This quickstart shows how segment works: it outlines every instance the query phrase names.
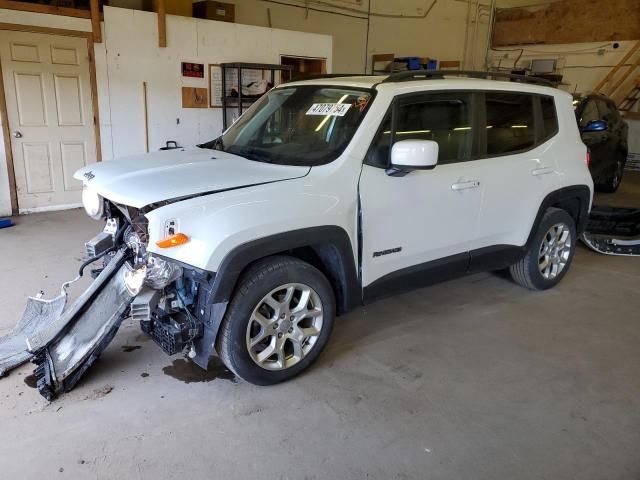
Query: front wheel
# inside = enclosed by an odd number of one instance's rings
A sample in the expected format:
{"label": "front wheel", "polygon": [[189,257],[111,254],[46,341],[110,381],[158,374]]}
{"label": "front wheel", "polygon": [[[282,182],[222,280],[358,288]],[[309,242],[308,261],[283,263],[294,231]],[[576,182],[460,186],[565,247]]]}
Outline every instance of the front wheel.
{"label": "front wheel", "polygon": [[220,357],[227,367],[244,380],[257,385],[270,385],[287,380],[302,372],[315,361],[328,341],[333,325],[335,314],[335,301],[332,288],[323,274],[311,265],[292,257],[279,256],[267,258],[251,267],[242,278],[221,325],[216,346]]}
{"label": "front wheel", "polygon": [[568,270],[574,256],[576,247],[576,229],[574,220],[566,211],[555,208],[549,208],[543,217],[527,252],[523,258],[510,267],[510,273],[514,281],[523,287],[534,290],[544,290],[552,287],[559,283]]}

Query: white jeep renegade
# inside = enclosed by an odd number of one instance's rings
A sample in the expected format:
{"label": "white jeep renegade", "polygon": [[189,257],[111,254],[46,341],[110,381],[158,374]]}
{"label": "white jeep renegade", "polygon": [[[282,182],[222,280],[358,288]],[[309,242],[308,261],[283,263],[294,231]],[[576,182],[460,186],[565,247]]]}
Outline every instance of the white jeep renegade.
{"label": "white jeep renegade", "polygon": [[593,186],[569,94],[527,81],[496,81],[441,72],[407,72],[385,77],[332,77],[283,84],[263,97],[217,139],[196,148],[172,150],[89,166],[75,175],[85,183],[83,201],[90,216],[107,220],[105,231],[91,245],[91,253],[114,255],[114,250],[126,250],[130,266],[125,280],[131,295],[131,314],[168,354],[184,352],[204,369],[215,352],[234,373],[252,383],[265,385],[287,380],[307,368],[319,355],[330,336],[335,317],[378,297],[469,273],[508,267],[515,282],[533,290],[552,288],[566,275],[591,205]]}

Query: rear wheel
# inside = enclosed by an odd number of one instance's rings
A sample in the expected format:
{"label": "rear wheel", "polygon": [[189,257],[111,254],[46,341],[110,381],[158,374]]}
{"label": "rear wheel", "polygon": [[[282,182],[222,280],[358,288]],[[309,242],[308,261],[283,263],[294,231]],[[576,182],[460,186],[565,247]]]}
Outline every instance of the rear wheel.
{"label": "rear wheel", "polygon": [[524,287],[534,290],[542,290],[550,288],[559,283],[566,273],[574,256],[576,245],[576,229],[574,220],[566,211],[551,207],[545,214],[525,256],[510,267],[510,273],[514,281]]}
{"label": "rear wheel", "polygon": [[614,170],[611,175],[611,176],[607,178],[600,188],[604,192],[612,193],[617,191],[619,187],[623,177],[625,164],[625,158],[623,154],[620,154],[615,166]]}
{"label": "rear wheel", "polygon": [[268,258],[251,267],[241,279],[239,287],[230,304],[220,329],[216,347],[221,359],[229,369],[248,382],[259,385],[269,385],[287,380],[300,373],[315,361],[328,341],[332,329],[335,313],[335,302],[332,288],[322,273],[312,266],[295,258],[282,256]]}

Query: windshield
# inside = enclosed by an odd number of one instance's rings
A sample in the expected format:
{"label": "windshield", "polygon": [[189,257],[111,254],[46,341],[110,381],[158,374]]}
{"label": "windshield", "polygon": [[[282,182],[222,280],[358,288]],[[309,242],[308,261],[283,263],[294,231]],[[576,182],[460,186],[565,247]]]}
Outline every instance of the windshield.
{"label": "windshield", "polygon": [[289,165],[314,166],[328,163],[336,159],[346,147],[360,124],[372,99],[372,91],[345,87],[332,87],[312,85],[274,89],[263,97],[243,115],[216,141],[203,146],[213,147],[254,160]]}

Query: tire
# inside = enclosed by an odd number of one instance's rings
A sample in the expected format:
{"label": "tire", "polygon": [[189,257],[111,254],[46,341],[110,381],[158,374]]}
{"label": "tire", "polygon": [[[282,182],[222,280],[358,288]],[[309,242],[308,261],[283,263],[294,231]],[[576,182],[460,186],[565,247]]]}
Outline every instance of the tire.
{"label": "tire", "polygon": [[[564,209],[550,208],[545,213],[532,240],[528,251],[522,259],[510,266],[509,270],[513,280],[520,285],[531,290],[545,290],[553,287],[560,282],[570,267],[575,252],[577,239],[575,221]],[[560,239],[556,238],[559,231]]]}
{"label": "tire", "polygon": [[224,364],[239,377],[254,385],[270,385],[285,381],[301,373],[316,360],[328,341],[332,330],[335,316],[335,299],[333,290],[325,276],[314,267],[296,258],[284,256],[273,256],[257,262],[242,276],[222,322],[216,344],[217,351]]}
{"label": "tire", "polygon": [[617,191],[622,181],[625,165],[626,156],[623,154],[619,154],[618,158],[615,165],[614,169],[611,174],[600,186],[599,190],[606,193],[613,193]]}

